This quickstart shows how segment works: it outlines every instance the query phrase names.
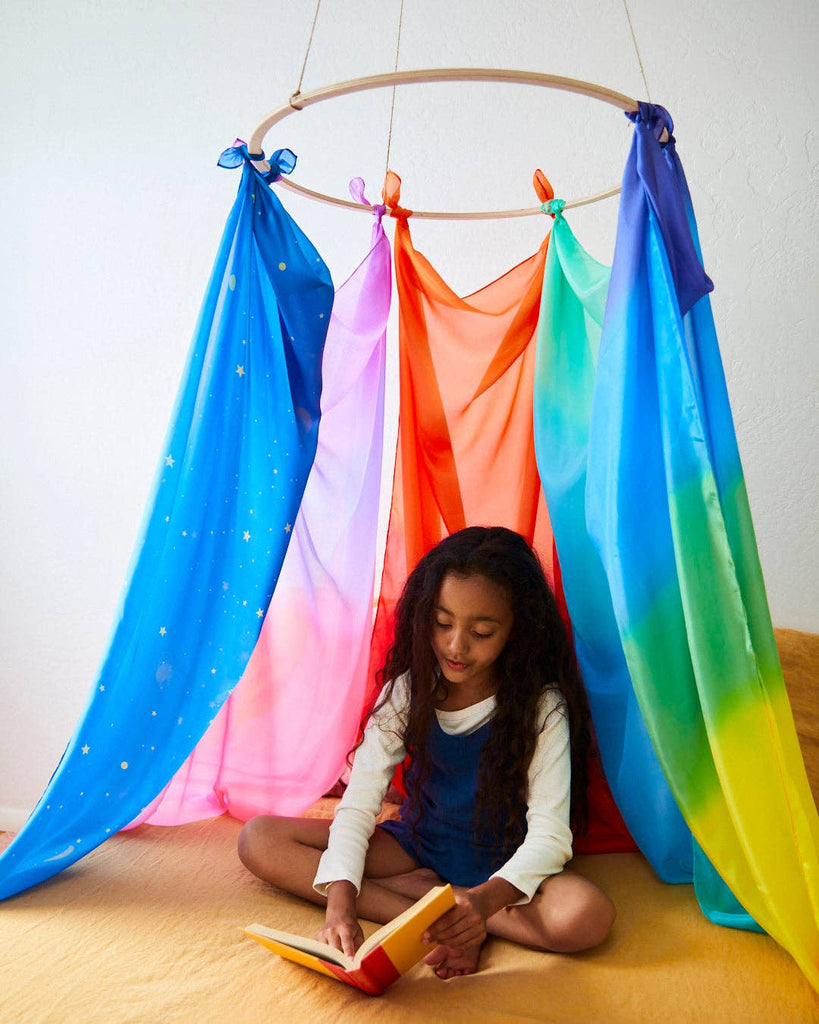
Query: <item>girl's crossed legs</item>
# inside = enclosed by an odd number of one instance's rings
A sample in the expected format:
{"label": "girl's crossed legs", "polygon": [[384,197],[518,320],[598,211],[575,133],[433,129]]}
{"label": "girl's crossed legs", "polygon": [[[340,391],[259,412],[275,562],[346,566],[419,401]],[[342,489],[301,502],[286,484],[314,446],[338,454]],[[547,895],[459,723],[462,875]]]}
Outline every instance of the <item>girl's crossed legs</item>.
{"label": "girl's crossed legs", "polygon": [[[530,947],[558,952],[575,952],[598,945],[607,936],[616,914],[612,902],[594,883],[570,870],[545,879],[529,903],[505,908],[492,915],[486,923],[487,932]],[[239,857],[249,870],[263,880],[318,905],[326,905],[326,898],[315,891],[312,884],[321,855],[328,844],[330,821],[323,819],[258,816],[247,822],[239,837]],[[442,881],[432,870],[421,868],[393,837],[377,827],[370,841],[364,868],[364,877],[356,905],[358,916],[382,924],[396,917]],[[440,945],[424,959],[444,978],[475,971],[481,947],[465,950]]]}

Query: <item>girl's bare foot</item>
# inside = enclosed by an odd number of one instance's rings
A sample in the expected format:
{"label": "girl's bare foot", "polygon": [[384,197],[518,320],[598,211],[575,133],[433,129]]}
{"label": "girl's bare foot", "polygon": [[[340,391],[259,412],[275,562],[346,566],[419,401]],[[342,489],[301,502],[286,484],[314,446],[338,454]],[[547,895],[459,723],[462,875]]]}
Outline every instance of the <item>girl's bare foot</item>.
{"label": "girl's bare foot", "polygon": [[473,973],[477,970],[481,949],[479,945],[466,950],[456,948],[443,945],[439,945],[424,958],[424,963],[432,967],[438,978],[446,979]]}

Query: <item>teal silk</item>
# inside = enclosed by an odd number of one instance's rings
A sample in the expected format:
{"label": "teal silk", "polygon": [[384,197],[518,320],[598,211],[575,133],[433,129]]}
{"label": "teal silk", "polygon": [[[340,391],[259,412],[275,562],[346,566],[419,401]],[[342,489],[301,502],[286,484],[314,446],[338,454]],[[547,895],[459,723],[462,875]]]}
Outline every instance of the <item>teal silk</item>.
{"label": "teal silk", "polygon": [[594,260],[580,245],[563,216],[560,200],[543,206],[555,216],[547,255],[538,329],[534,411],[535,439],[538,467],[550,514],[578,661],[586,685],[606,778],[628,829],[660,878],[669,882],[692,881],[692,838],[662,773],[634,694],[615,618],[605,571],[586,529],[585,502],[590,421],[599,343],[609,286],[610,269]]}

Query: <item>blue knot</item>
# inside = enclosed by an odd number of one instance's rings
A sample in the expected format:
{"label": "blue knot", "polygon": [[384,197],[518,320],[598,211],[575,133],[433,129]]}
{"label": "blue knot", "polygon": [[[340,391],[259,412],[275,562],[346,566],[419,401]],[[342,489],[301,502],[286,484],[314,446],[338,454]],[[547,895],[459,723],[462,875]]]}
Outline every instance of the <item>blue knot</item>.
{"label": "blue knot", "polygon": [[[290,149],[279,149],[272,154],[268,161],[270,168],[267,172],[256,171],[266,182],[272,183],[280,179],[283,174],[291,174],[296,165],[297,157]],[[217,163],[221,167],[231,169],[240,166],[245,162],[262,161],[266,159],[263,151],[257,154],[250,154],[246,145],[242,140],[237,138],[233,146],[223,151]]]}
{"label": "blue knot", "polygon": [[270,182],[279,180],[282,174],[291,174],[295,168],[297,161],[297,156],[290,150],[285,148],[274,151],[268,161],[270,165],[270,171],[262,176]]}
{"label": "blue knot", "polygon": [[660,105],[639,101],[638,110],[631,112],[625,112],[626,117],[635,124],[643,124],[658,140],[665,128],[669,137],[667,142],[671,143],[675,142],[673,134],[674,125],[670,113]]}
{"label": "blue knot", "polygon": [[553,199],[547,202],[546,202],[541,205],[541,210],[545,213],[555,217],[561,215],[566,203],[566,201],[562,199]]}

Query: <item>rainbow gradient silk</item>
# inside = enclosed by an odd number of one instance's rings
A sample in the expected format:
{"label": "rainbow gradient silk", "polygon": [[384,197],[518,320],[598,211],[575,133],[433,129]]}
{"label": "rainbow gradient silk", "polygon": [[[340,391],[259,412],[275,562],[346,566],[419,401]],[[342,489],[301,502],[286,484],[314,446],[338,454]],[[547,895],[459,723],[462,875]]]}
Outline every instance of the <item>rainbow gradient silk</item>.
{"label": "rainbow gradient silk", "polygon": [[[819,986],[819,820],[809,788],[776,650],[707,291],[712,287],[702,268],[692,204],[674,142],[672,120],[662,107],[640,104],[624,178],[612,275],[602,332],[591,415],[586,492],[586,520],[606,574],[626,662],[647,730],[676,801],[702,850],[748,914],[792,955],[815,988]],[[706,914],[722,923],[747,923],[732,905],[721,907],[716,875],[697,857],[694,882]],[[664,127],[671,137],[665,145],[658,142]]]}
{"label": "rainbow gradient silk", "polygon": [[137,816],[159,793],[196,744],[243,673],[252,652],[281,567],[316,448],[320,409],[322,353],[333,300],[332,282],[324,262],[267,185],[296,161],[287,150],[273,155],[271,173],[263,178],[250,164],[246,148],[237,142],[221,159],[222,166],[244,166],[238,195],[228,219],[195,332],[148,507],[111,640],[88,704],[54,776],[23,830],[0,858],[0,898],[8,897],[63,870]]}

